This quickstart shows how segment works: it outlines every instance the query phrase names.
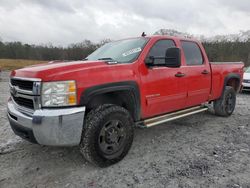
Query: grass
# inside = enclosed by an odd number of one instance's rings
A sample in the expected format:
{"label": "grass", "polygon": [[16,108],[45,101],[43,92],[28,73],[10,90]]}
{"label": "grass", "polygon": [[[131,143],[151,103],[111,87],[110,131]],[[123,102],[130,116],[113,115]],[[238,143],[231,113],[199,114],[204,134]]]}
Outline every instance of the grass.
{"label": "grass", "polygon": [[18,69],[31,65],[45,63],[49,61],[32,60],[15,59],[0,59],[0,69],[5,70],[13,70]]}

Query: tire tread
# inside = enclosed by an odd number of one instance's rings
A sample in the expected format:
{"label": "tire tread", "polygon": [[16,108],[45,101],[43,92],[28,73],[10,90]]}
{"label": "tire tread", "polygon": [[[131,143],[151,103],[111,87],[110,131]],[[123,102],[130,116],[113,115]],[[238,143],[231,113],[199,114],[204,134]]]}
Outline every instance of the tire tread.
{"label": "tire tread", "polygon": [[[101,167],[106,167],[111,165],[123,159],[128,152],[132,144],[133,140],[133,130],[134,126],[133,125],[134,123],[130,114],[127,110],[122,107],[110,104],[104,104],[92,110],[87,114],[83,128],[82,137],[80,145],[80,151],[86,160],[95,165]],[[94,145],[95,135],[96,129],[97,131],[100,127],[98,126],[101,126],[99,122],[106,116],[113,113],[117,113],[118,112],[124,114],[128,120],[131,124],[129,128],[128,142],[126,144],[124,150],[121,155],[117,158],[113,159],[106,159],[99,154]]]}

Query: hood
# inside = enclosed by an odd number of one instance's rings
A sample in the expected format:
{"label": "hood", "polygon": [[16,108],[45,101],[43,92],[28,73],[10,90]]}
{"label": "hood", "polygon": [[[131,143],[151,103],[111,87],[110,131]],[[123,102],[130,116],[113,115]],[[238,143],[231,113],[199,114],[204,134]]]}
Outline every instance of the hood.
{"label": "hood", "polygon": [[250,80],[250,73],[246,73],[246,71],[243,75],[243,79],[248,80]]}
{"label": "hood", "polygon": [[54,77],[60,75],[66,74],[89,69],[93,69],[98,68],[110,66],[110,65],[103,61],[67,61],[69,62],[63,61],[54,61],[43,64],[41,64],[29,66],[24,68],[12,71],[11,76],[21,77],[32,78],[40,78],[45,81],[48,80],[53,80]]}

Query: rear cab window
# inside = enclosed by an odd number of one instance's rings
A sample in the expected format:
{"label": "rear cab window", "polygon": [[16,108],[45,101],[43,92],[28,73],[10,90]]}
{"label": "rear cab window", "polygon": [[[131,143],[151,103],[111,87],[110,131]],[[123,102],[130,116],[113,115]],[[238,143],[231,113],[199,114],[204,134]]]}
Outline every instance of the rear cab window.
{"label": "rear cab window", "polygon": [[196,42],[188,41],[181,41],[182,48],[185,56],[187,66],[188,65],[203,65],[204,63],[204,61],[202,53],[200,49],[200,48]]}

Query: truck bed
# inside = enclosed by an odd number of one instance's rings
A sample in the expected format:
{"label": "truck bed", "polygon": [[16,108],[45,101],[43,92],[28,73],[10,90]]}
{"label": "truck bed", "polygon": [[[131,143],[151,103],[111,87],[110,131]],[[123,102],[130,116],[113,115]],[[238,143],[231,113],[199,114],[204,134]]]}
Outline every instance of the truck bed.
{"label": "truck bed", "polygon": [[224,87],[225,77],[235,76],[238,77],[238,75],[242,75],[243,73],[244,63],[242,62],[210,62],[210,64],[212,75],[211,80],[212,78],[212,89],[211,94],[212,100],[216,99],[220,97]]}

